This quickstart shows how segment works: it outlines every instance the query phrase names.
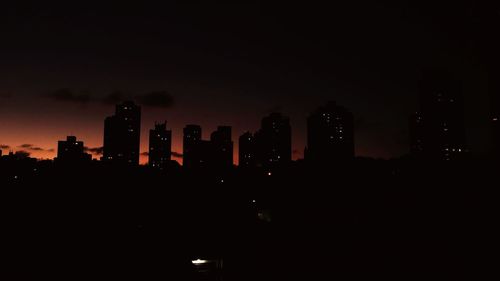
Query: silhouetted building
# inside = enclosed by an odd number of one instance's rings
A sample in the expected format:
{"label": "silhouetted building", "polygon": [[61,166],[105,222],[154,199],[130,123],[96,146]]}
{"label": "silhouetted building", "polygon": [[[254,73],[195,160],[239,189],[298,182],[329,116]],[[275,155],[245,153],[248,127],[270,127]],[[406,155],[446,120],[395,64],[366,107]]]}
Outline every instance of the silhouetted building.
{"label": "silhouetted building", "polygon": [[245,168],[256,167],[257,163],[256,150],[256,145],[254,136],[250,132],[246,132],[239,137],[239,166]]}
{"label": "silhouetted building", "polygon": [[261,128],[255,135],[258,164],[259,165],[266,167],[280,166],[284,164],[288,164],[291,160],[292,151],[291,146],[291,127],[289,122],[289,118],[285,117],[279,113],[272,113],[268,116],[263,118],[261,124]]}
{"label": "silhouetted building", "polygon": [[2,157],[3,153],[2,155],[2,150],[0,148],[0,157]]}
{"label": "silhouetted building", "polygon": [[491,98],[491,113],[492,111],[491,118],[491,142],[493,158],[500,160],[500,97],[497,95],[495,95],[498,90],[494,89],[495,93]]}
{"label": "silhouetted building", "polygon": [[232,167],[233,163],[233,144],[231,130],[231,126],[219,126],[211,135],[210,141],[212,146],[213,152],[213,165],[218,168],[228,168]]}
{"label": "silhouetted building", "polygon": [[149,135],[149,165],[154,168],[163,169],[167,168],[171,159],[171,142],[172,134],[171,130],[166,130],[166,122],[161,124],[155,124],[155,129],[151,129]]}
{"label": "silhouetted building", "polygon": [[202,130],[200,126],[196,125],[188,125],[184,128],[183,149],[183,157],[184,167],[191,168],[205,168],[224,169],[232,167],[233,163],[233,144],[231,136],[231,127],[227,126],[219,126],[217,130],[212,133],[210,140],[202,140]]}
{"label": "silhouetted building", "polygon": [[198,144],[201,142],[202,134],[202,128],[198,125],[188,125],[184,128],[183,133],[183,166],[189,168],[194,167],[200,162],[200,158],[199,151],[197,148]]}
{"label": "silhouetted building", "polygon": [[354,158],[354,119],[352,113],[342,106],[338,106],[335,102],[329,102],[312,113],[307,120],[307,148],[304,154],[307,161],[314,163],[328,164],[341,161],[349,160]]}
{"label": "silhouetted building", "polygon": [[498,159],[500,159],[500,114],[496,115],[493,115],[491,123],[492,131],[492,138],[493,152],[494,156]]}
{"label": "silhouetted building", "polygon": [[419,98],[422,127],[422,150],[425,157],[438,160],[455,160],[463,157],[466,151],[464,112],[464,104],[462,91],[460,82],[452,79],[448,73],[433,72],[428,74],[421,82]]}
{"label": "silhouetted building", "polygon": [[85,161],[89,161],[92,159],[90,154],[84,152],[84,143],[81,141],[77,141],[77,138],[74,136],[67,136],[66,141],[58,141],[57,160],[58,162],[73,163],[80,163]]}
{"label": "silhouetted building", "polygon": [[103,160],[119,163],[124,163],[138,165],[139,161],[140,141],[141,108],[131,101],[127,101],[117,105],[115,115],[105,118],[104,135]]}
{"label": "silhouetted building", "polygon": [[421,113],[417,112],[411,115],[409,119],[409,132],[410,148],[410,152],[412,156],[418,158],[422,156],[423,150],[423,139],[424,131]]}

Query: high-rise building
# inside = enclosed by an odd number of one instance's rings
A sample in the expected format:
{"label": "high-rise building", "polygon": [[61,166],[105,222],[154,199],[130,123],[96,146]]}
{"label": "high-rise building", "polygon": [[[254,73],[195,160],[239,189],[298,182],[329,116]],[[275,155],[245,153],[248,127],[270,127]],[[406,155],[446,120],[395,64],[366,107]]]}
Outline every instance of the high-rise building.
{"label": "high-rise building", "polygon": [[330,102],[310,114],[307,120],[307,148],[304,154],[307,161],[314,163],[328,164],[341,161],[349,160],[354,158],[354,121],[353,114],[345,108],[336,104],[335,102]]}
{"label": "high-rise building", "polygon": [[258,163],[265,167],[270,167],[279,166],[284,164],[288,164],[291,160],[292,151],[291,146],[291,128],[289,118],[285,117],[279,113],[272,113],[268,116],[263,118],[261,124],[261,128],[255,135]]}
{"label": "high-rise building", "polygon": [[464,102],[460,82],[455,80],[447,73],[434,71],[427,74],[421,82],[420,87],[419,98],[422,127],[422,149],[424,157],[439,160],[454,160],[462,158],[467,150],[466,146],[464,112]]}
{"label": "high-rise building", "polygon": [[410,148],[410,152],[413,157],[421,158],[423,151],[423,140],[424,130],[421,113],[417,112],[410,116],[409,121],[409,132]]}
{"label": "high-rise building", "polygon": [[58,141],[57,160],[58,162],[73,163],[80,163],[86,161],[91,161],[91,155],[85,152],[84,147],[84,143],[81,141],[77,141],[77,138],[74,136],[67,136],[66,141]]}
{"label": "high-rise building", "polygon": [[167,130],[166,123],[155,124],[155,129],[151,129],[149,135],[149,165],[154,168],[161,169],[165,169],[170,162],[171,158],[171,152],[172,134],[171,130]]}
{"label": "high-rise building", "polygon": [[138,165],[139,161],[140,143],[141,108],[131,101],[127,101],[117,105],[115,115],[105,118],[104,135],[103,160],[118,163],[124,163]]}
{"label": "high-rise building", "polygon": [[232,167],[233,163],[233,144],[231,130],[231,126],[219,126],[216,131],[211,134],[210,140],[213,151],[213,165],[218,168],[228,168]]}
{"label": "high-rise building", "polygon": [[256,148],[255,138],[251,132],[246,132],[239,137],[239,166],[245,168],[254,167],[257,165]]}
{"label": "high-rise building", "polygon": [[198,125],[187,125],[183,131],[183,165],[188,168],[195,167],[200,161],[200,157],[199,153],[197,149],[198,144],[201,143],[202,133],[202,128]]}
{"label": "high-rise building", "polygon": [[491,128],[491,143],[492,157],[500,161],[500,98],[497,94],[500,89],[495,83],[496,87],[493,87],[490,101],[491,103],[491,120],[490,124]]}

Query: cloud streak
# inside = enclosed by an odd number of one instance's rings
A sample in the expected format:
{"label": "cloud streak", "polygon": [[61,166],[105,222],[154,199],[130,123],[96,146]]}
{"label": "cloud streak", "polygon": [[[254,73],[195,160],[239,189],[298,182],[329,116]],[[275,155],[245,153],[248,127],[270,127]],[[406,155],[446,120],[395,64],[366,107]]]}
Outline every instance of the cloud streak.
{"label": "cloud streak", "polygon": [[135,100],[140,104],[147,107],[166,108],[173,106],[174,102],[173,96],[168,92],[166,91],[154,91],[152,92],[146,93],[142,95],[135,96]]}
{"label": "cloud streak", "polygon": [[103,153],[103,147],[93,147],[95,148],[88,147],[84,147],[84,151],[95,155],[102,155]]}
{"label": "cloud streak", "polygon": [[72,90],[68,88],[62,88],[46,94],[46,97],[56,101],[73,103],[82,104],[86,104],[92,101],[92,98],[90,94],[86,92],[77,93]]}
{"label": "cloud streak", "polygon": [[67,88],[61,88],[43,95],[45,97],[55,101],[78,104],[83,104],[98,103],[106,105],[112,105],[117,104],[126,100],[133,100],[143,106],[153,108],[171,108],[174,104],[174,97],[169,92],[164,90],[147,92],[143,94],[128,94],[120,91],[116,91],[103,97],[97,97],[85,91],[77,91]]}
{"label": "cloud streak", "polygon": [[25,150],[32,151],[37,151],[35,152],[42,151],[53,152],[56,150],[52,149],[45,149],[41,147],[36,146],[32,144],[22,144],[17,147]]}
{"label": "cloud streak", "polygon": [[182,158],[183,156],[183,154],[178,152],[172,151],[171,153],[172,157],[177,158]]}

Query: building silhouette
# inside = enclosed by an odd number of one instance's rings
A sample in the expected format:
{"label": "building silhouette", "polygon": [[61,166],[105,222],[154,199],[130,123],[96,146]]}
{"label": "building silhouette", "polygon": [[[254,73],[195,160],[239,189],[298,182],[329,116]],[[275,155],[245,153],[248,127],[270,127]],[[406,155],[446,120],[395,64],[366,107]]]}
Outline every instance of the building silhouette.
{"label": "building silhouette", "polygon": [[184,128],[183,145],[183,165],[187,168],[203,168],[226,169],[232,167],[233,163],[233,144],[231,134],[231,127],[227,126],[219,126],[218,129],[211,134],[210,140],[202,140],[202,128],[198,125],[188,125]]}
{"label": "building silhouette", "polygon": [[131,101],[127,101],[117,105],[115,115],[106,118],[104,128],[103,160],[118,163],[138,165],[139,161],[140,141],[141,108]]}
{"label": "building silhouette", "polygon": [[255,133],[256,153],[258,166],[267,167],[276,167],[288,164],[291,160],[292,151],[291,146],[291,126],[288,118],[279,113],[271,113],[270,115],[263,118],[261,124],[261,128]]}
{"label": "building silhouette", "polygon": [[326,165],[335,162],[349,160],[354,158],[354,121],[353,114],[345,108],[336,104],[335,102],[330,102],[311,113],[307,119],[307,147],[304,154],[305,158],[308,162]]}
{"label": "building silhouette", "polygon": [[491,143],[492,157],[500,161],[500,98],[496,95],[492,95],[491,100],[491,119],[490,123],[491,133]]}
{"label": "building silhouette", "polygon": [[77,141],[77,138],[74,136],[67,136],[67,139],[64,141],[58,141],[57,160],[58,162],[73,163],[80,163],[86,161],[91,161],[91,154],[85,153],[84,144],[82,141]]}
{"label": "building silhouette", "polygon": [[186,126],[183,130],[183,166],[187,168],[195,167],[200,162],[200,158],[198,146],[201,142],[202,135],[202,131],[201,126],[191,124]]}
{"label": "building silhouette", "polygon": [[426,74],[420,84],[419,95],[419,114],[421,123],[418,128],[413,128],[411,143],[417,143],[421,140],[423,156],[429,159],[442,160],[456,160],[462,158],[467,151],[465,135],[464,108],[464,101],[460,82],[455,80],[447,73],[435,71]]}
{"label": "building silhouette", "polygon": [[210,140],[212,148],[213,163],[214,167],[221,168],[228,168],[232,167],[233,163],[233,146],[232,135],[230,126],[219,126],[216,131],[211,134]]}
{"label": "building silhouette", "polygon": [[163,170],[169,165],[171,158],[171,154],[172,134],[171,130],[167,130],[166,126],[166,122],[159,124],[155,124],[155,129],[151,129],[149,133],[149,164],[151,167]]}
{"label": "building silhouette", "polygon": [[249,168],[256,167],[257,163],[255,138],[251,132],[246,132],[239,137],[239,167],[245,168]]}
{"label": "building silhouette", "polygon": [[410,148],[410,152],[413,157],[419,158],[423,156],[423,139],[424,131],[421,113],[417,112],[410,116],[409,121],[409,132]]}

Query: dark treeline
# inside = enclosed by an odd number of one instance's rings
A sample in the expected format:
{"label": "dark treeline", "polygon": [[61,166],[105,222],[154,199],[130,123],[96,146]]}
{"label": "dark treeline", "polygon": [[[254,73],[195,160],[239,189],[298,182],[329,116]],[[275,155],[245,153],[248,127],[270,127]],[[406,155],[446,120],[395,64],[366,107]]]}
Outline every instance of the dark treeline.
{"label": "dark treeline", "polygon": [[[490,240],[494,235],[492,223],[496,207],[491,191],[495,187],[497,166],[490,162],[479,161],[445,162],[422,162],[409,159],[381,160],[359,158],[342,164],[319,168],[300,161],[273,170],[236,168],[225,170],[193,170],[177,167],[162,171],[146,166],[116,166],[96,161],[74,166],[50,161],[35,161],[24,159],[2,159],[0,166],[4,250],[7,272],[25,280],[37,280],[41,277],[63,280],[134,277],[143,279],[176,276],[177,280],[266,280],[337,278],[345,280],[373,277],[401,280],[431,278],[446,280],[479,275],[478,269],[487,265],[479,253],[492,248]],[[192,261],[197,259],[216,259],[224,262],[220,269],[203,271]]]}

